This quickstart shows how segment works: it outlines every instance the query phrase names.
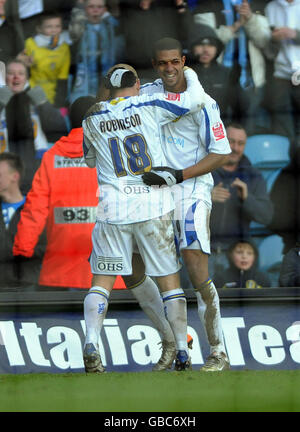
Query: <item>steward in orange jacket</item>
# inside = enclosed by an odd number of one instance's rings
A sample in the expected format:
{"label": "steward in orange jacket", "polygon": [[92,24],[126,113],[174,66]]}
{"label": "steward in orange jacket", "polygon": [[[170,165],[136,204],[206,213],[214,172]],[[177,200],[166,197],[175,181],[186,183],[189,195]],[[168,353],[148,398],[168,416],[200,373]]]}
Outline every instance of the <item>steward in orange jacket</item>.
{"label": "steward in orange jacket", "polygon": [[[39,284],[45,286],[72,288],[90,288],[92,276],[88,259],[92,249],[91,235],[94,227],[98,199],[97,194],[97,180],[96,169],[88,168],[84,162],[82,145],[83,139],[82,127],[72,128],[68,136],[64,136],[54,144],[52,148],[45,153],[40,166],[33,179],[32,187],[27,196],[18,226],[13,248],[13,254],[31,258],[40,235],[46,224],[47,244],[39,280]],[[114,288],[120,289],[126,287],[122,278],[118,276]],[[81,98],[82,99],[91,99],[83,114],[95,103],[94,98]]]}

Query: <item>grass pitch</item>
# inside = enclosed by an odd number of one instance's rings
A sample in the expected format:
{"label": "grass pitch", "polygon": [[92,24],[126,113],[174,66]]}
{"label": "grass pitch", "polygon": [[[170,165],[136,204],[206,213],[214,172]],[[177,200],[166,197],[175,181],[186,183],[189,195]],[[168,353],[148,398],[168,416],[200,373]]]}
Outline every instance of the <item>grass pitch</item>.
{"label": "grass pitch", "polygon": [[290,371],[282,371],[231,371],[212,373],[202,373],[198,371],[157,373],[148,372],[128,373],[108,373],[100,375],[74,373],[58,374],[0,375],[0,412],[141,412],[300,412],[300,370]]}

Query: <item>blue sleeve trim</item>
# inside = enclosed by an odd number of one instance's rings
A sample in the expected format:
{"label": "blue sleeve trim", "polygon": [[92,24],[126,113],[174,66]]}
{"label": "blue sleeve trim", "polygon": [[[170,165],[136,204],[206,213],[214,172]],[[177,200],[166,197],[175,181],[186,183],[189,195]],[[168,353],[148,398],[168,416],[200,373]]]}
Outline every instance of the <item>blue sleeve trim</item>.
{"label": "blue sleeve trim", "polygon": [[200,200],[198,200],[188,209],[187,214],[185,220],[185,232],[186,242],[187,246],[188,246],[196,240],[198,240],[197,234],[195,230],[194,221],[194,215],[197,205],[198,204]]}
{"label": "blue sleeve trim", "polygon": [[205,146],[207,154],[209,152],[210,140],[211,140],[210,133],[210,122],[208,114],[206,108],[203,108],[203,110],[205,117],[205,125],[206,129],[205,134]]}
{"label": "blue sleeve trim", "polygon": [[189,112],[189,109],[179,107],[179,106],[162,100],[160,99],[155,99],[153,100],[147,101],[136,104],[132,104],[124,108],[123,112],[124,111],[133,107],[138,108],[140,108],[144,106],[156,106],[164,109],[173,113],[178,116],[181,116]]}
{"label": "blue sleeve trim", "polygon": [[155,81],[151,83],[146,83],[141,86],[141,90],[142,89],[152,86],[157,87],[160,85]]}
{"label": "blue sleeve trim", "polygon": [[84,156],[85,158],[87,154],[89,149],[88,148],[86,144],[85,145],[85,141],[83,138],[83,150]]}

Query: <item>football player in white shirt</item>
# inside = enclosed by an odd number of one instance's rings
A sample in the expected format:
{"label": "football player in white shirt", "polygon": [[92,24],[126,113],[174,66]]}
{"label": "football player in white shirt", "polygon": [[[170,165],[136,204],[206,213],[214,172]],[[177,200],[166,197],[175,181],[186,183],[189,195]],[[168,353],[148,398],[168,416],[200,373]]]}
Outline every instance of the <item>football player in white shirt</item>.
{"label": "football player in white shirt", "polygon": [[[165,316],[163,301],[157,286],[152,278],[146,275],[144,264],[138,251],[134,250],[132,260],[133,274],[129,276],[123,276],[126,286],[131,292],[139,304],[142,309],[151,321],[160,334],[161,340],[161,347],[162,351],[161,356],[156,364],[152,368],[153,371],[163,371],[167,369],[171,369],[176,356],[176,350],[173,332]],[[99,101],[106,101],[111,98],[109,80],[103,80],[97,96]],[[109,70],[106,78],[111,75],[112,71],[117,67],[124,68],[133,72],[138,80],[138,76],[134,68],[127,64],[121,63],[114,66]]]}
{"label": "football player in white shirt", "polygon": [[103,372],[104,368],[102,364],[98,346],[98,339],[108,307],[108,299],[117,275],[132,275],[132,252],[136,244],[145,265],[145,274],[156,278],[165,303],[166,313],[175,338],[177,356],[175,366],[176,371],[190,368],[187,343],[186,299],[180,286],[179,271],[180,266],[176,254],[172,221],[172,212],[174,204],[170,188],[146,187],[141,178],[143,173],[151,170],[152,166],[165,164],[165,159],[160,142],[159,126],[185,115],[201,109],[205,94],[195,73],[190,68],[184,72],[187,83],[187,91],[174,98],[173,94],[166,93],[138,96],[140,84],[133,72],[124,69],[116,68],[109,77],[113,100],[98,103],[93,106],[83,122],[84,140],[84,154],[87,165],[91,167],[96,166],[100,193],[96,224],[92,234],[93,248],[90,260],[93,277],[92,286],[84,301],[84,314],[86,326],[86,337],[84,347],[84,363],[86,372]]}
{"label": "football player in white shirt", "polygon": [[[168,167],[154,168],[143,176],[144,182],[149,185],[174,185],[174,197],[176,205],[175,214],[178,244],[191,281],[196,293],[199,317],[204,326],[210,347],[210,354],[201,371],[220,371],[230,368],[224,345],[221,323],[220,304],[217,291],[208,273],[208,259],[210,252],[210,236],[209,225],[211,206],[211,192],[213,185],[211,171],[223,165],[227,159],[225,155],[231,153],[230,147],[216,101],[207,96],[205,106],[201,111],[191,114],[167,125],[163,126],[162,137],[164,141],[164,149]],[[166,91],[177,93],[185,91],[186,83],[183,72],[185,60],[179,42],[166,37],[156,43],[152,63],[161,78],[150,84],[145,84],[141,89],[140,94],[153,94]]]}

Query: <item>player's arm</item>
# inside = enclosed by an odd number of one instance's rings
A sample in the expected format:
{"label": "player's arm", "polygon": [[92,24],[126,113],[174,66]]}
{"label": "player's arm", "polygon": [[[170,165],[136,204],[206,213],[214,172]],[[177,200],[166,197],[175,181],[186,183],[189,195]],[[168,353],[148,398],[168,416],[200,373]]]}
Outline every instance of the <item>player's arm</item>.
{"label": "player's arm", "polygon": [[89,168],[95,168],[96,164],[96,150],[93,144],[91,137],[90,127],[88,122],[86,122],[86,118],[85,118],[82,124],[83,130],[83,154],[85,161],[85,162]]}
{"label": "player's arm", "polygon": [[83,152],[86,165],[90,168],[95,168],[96,164],[96,152],[95,148],[89,139],[86,135],[84,135],[83,142]]}
{"label": "player's arm", "polygon": [[187,180],[187,179],[203,175],[213,171],[219,168],[225,164],[227,159],[228,155],[214,153],[210,153],[196,164],[187,168],[182,170],[183,180]]}
{"label": "player's arm", "polygon": [[[150,116],[154,114],[156,122],[162,125],[170,122],[190,113],[194,113],[199,111],[206,105],[206,94],[198,79],[197,75],[191,68],[187,68],[184,72],[187,84],[187,88],[185,92],[181,93],[174,93],[166,92],[162,94],[158,93],[152,96],[148,96],[150,103],[148,106]],[[147,99],[147,95],[141,96],[143,102]]]}
{"label": "player's arm", "polygon": [[184,67],[184,73],[187,84],[187,88],[185,93],[187,93],[190,99],[190,111],[195,112],[201,110],[205,106],[206,98],[206,94],[201,84],[195,71],[188,67]]}
{"label": "player's arm", "polygon": [[148,185],[165,185],[172,186],[190,178],[197,177],[208,173],[224,165],[228,155],[212,153],[210,153],[196,164],[186,168],[182,170],[176,170],[172,168],[168,167],[153,167],[151,171],[146,173],[142,177],[144,183]]}
{"label": "player's arm", "polygon": [[176,170],[170,167],[155,167],[153,168],[142,176],[144,182],[148,185],[167,185],[171,186],[193,177],[197,177],[208,173],[222,166],[226,163],[227,158],[231,151],[222,120],[221,120],[218,107],[216,103],[213,99],[208,97],[207,102],[208,102],[202,112],[195,115],[195,120],[199,126],[199,136],[201,130],[202,138],[202,142],[205,143],[207,154],[204,158],[194,165],[181,170]]}

